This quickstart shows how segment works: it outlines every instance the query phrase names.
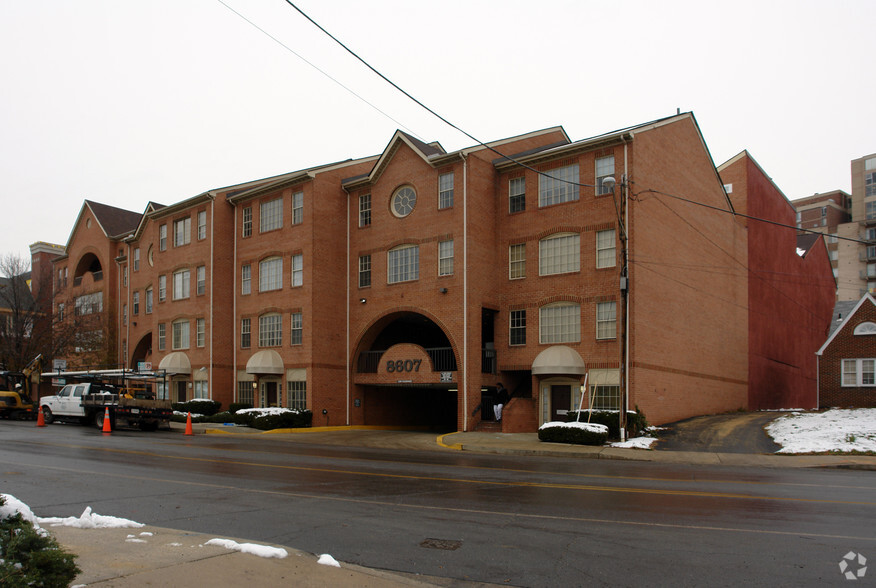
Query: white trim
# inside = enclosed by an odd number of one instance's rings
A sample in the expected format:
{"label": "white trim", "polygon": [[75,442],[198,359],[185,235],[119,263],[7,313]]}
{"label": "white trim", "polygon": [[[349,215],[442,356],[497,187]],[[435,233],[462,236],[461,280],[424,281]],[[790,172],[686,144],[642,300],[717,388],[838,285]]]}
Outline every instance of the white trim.
{"label": "white trim", "polygon": [[870,300],[868,301],[876,307],[876,300],[867,292],[859,301],[848,315],[848,316],[843,319],[843,324],[832,333],[827,340],[816,353],[817,356],[821,356],[825,350],[832,342],[839,332],[843,330],[858,310],[863,304],[865,300]]}

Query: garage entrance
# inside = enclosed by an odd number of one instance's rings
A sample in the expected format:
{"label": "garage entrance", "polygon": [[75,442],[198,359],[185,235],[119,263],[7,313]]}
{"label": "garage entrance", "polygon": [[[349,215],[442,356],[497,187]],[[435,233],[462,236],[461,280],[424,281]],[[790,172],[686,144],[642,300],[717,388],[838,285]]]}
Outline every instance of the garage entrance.
{"label": "garage entrance", "polygon": [[457,431],[457,391],[435,386],[383,385],[365,387],[362,400],[365,424],[374,425],[416,427],[439,432]]}

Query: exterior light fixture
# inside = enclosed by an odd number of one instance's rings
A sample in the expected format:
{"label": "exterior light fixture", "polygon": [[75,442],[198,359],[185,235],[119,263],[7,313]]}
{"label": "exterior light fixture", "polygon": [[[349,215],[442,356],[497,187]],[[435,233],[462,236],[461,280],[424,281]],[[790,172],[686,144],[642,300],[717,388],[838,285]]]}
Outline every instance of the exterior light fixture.
{"label": "exterior light fixture", "polygon": [[359,301],[360,303],[365,304],[367,301],[367,299],[365,298],[360,298]]}

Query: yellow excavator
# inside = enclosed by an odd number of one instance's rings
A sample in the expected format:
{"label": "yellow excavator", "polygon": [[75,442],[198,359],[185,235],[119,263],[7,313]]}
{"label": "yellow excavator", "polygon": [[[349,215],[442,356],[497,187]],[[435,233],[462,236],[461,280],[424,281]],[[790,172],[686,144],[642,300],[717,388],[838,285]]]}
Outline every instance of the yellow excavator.
{"label": "yellow excavator", "polygon": [[19,372],[0,369],[0,418],[34,420],[37,415],[36,403],[31,399],[32,377],[35,373],[37,379],[42,370],[42,355],[40,354],[26,366],[24,370]]}

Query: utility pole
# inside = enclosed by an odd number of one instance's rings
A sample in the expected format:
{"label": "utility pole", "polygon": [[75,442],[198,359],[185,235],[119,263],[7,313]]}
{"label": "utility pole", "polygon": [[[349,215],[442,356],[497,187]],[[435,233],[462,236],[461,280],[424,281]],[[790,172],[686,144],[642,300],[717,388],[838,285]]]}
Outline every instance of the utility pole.
{"label": "utility pole", "polygon": [[627,348],[627,332],[626,325],[627,321],[628,281],[628,237],[626,227],[627,209],[626,186],[626,178],[625,173],[622,177],[620,195],[622,200],[619,205],[617,199],[618,195],[615,191],[616,181],[613,177],[607,177],[602,180],[604,185],[610,189],[615,203],[619,227],[619,237],[621,248],[621,259],[619,277],[620,303],[616,313],[616,321],[620,323],[619,346],[619,427],[620,441],[626,441],[627,402],[626,395],[626,381],[628,376],[626,372]]}

